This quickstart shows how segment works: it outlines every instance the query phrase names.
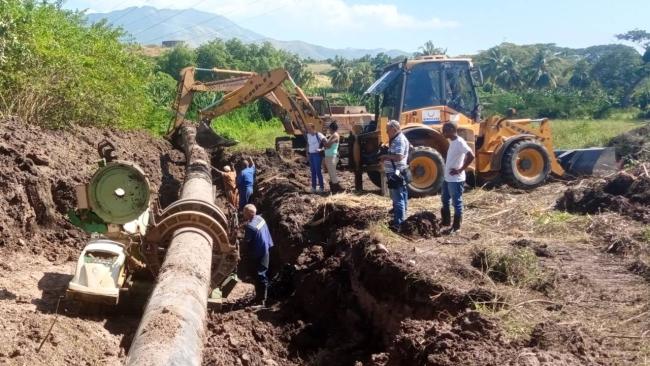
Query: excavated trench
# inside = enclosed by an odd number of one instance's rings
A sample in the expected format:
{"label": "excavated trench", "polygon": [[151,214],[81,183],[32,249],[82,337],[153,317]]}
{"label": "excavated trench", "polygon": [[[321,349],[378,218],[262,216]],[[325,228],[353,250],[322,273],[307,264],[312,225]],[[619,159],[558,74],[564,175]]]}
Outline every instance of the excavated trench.
{"label": "excavated trench", "polygon": [[[271,269],[276,275],[271,288],[271,305],[268,309],[254,310],[233,306],[212,314],[209,320],[210,333],[204,357],[204,364],[268,364],[413,365],[501,364],[514,359],[528,345],[507,343],[496,324],[474,310],[474,304],[494,302],[496,295],[480,287],[464,290],[436,282],[418,271],[398,254],[390,252],[367,230],[370,223],[386,219],[386,213],[374,209],[339,204],[307,194],[303,184],[305,168],[294,162],[281,161],[268,151],[263,160],[270,160],[268,165],[258,160],[258,184],[254,201],[269,224],[275,241]],[[546,359],[568,364],[580,364],[579,360],[566,355],[556,356],[550,355]],[[536,349],[531,357],[544,352]]]}

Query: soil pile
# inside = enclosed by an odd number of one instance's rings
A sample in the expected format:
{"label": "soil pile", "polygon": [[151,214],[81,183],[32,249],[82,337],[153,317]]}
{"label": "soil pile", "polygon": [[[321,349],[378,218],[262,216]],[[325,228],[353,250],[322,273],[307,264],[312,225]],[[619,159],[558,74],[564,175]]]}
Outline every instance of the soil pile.
{"label": "soil pile", "polygon": [[68,131],[52,131],[25,124],[15,119],[0,120],[0,250],[23,251],[41,254],[53,261],[75,260],[87,238],[86,234],[69,224],[65,218],[67,211],[76,205],[74,186],[86,183],[92,175],[99,159],[96,146],[103,139],[117,141],[117,158],[137,163],[146,173],[153,190],[162,196],[161,204],[165,206],[176,199],[184,171],[182,154],[172,150],[169,144],[163,140],[155,138],[144,132],[130,132],[78,127]]}
{"label": "soil pile", "polygon": [[568,189],[557,202],[556,208],[574,213],[582,213],[595,214],[605,211],[610,211],[619,213],[645,223],[650,223],[650,179],[644,166],[640,166],[632,170],[621,172],[610,178],[603,180],[584,181],[577,187]]}
{"label": "soil pile", "polygon": [[413,237],[418,236],[424,238],[438,237],[441,235],[440,230],[440,223],[435,214],[429,211],[422,211],[408,217],[401,226],[401,232],[406,235]]}
{"label": "soil pile", "polygon": [[615,147],[617,160],[623,160],[623,162],[628,163],[639,161],[650,161],[650,124],[640,127],[614,138],[608,143],[608,146]]}

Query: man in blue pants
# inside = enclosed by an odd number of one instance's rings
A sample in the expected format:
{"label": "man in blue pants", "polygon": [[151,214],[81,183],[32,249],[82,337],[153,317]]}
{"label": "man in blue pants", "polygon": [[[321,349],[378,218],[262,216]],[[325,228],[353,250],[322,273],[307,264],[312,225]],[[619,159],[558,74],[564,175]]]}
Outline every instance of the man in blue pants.
{"label": "man in blue pants", "polygon": [[[442,203],[441,214],[442,226],[451,226],[450,232],[455,232],[460,230],[462,221],[463,205],[462,198],[466,177],[465,170],[471,164],[474,159],[474,153],[464,139],[457,134],[457,126],[449,122],[444,124],[442,130],[444,137],[450,140],[444,170],[444,180],[441,195]],[[451,225],[451,218],[450,201],[453,201],[454,210],[453,223]]]}
{"label": "man in blue pants", "polygon": [[[389,138],[389,144],[387,152],[378,158],[384,163],[384,170],[388,178],[392,174],[404,176],[408,167],[407,159],[408,158],[410,143],[401,131],[400,123],[395,120],[390,120],[387,125],[387,131]],[[399,231],[401,224],[405,221],[407,212],[408,198],[407,182],[405,180],[402,185],[392,188],[389,187],[390,194],[393,204],[393,214],[394,218],[391,225],[395,230]]]}
{"label": "man in blue pants", "polygon": [[255,298],[254,302],[265,307],[269,282],[267,274],[270,260],[269,252],[271,247],[273,247],[273,241],[268,226],[262,216],[256,214],[256,207],[252,204],[246,204],[243,209],[243,216],[245,221],[248,221],[245,228],[244,245],[249,263],[250,273],[255,279]]}
{"label": "man in blue pants", "polygon": [[237,178],[237,187],[239,191],[239,208],[241,211],[246,204],[250,203],[250,199],[253,193],[253,190],[255,178],[256,168],[252,157],[248,157],[242,161],[243,168]]}

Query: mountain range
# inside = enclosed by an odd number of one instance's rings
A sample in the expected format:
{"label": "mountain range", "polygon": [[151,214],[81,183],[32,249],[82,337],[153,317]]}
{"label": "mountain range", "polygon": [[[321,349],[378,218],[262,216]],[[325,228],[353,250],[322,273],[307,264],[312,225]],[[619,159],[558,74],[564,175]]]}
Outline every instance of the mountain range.
{"label": "mountain range", "polygon": [[240,26],[227,18],[217,14],[191,9],[159,9],[149,6],[127,8],[106,13],[93,13],[87,14],[87,19],[91,24],[105,19],[111,25],[122,28],[129,33],[129,40],[145,45],[159,45],[164,41],[176,40],[185,42],[191,46],[196,46],[217,38],[226,40],[236,38],[246,43],[256,43],[269,42],[277,48],[297,54],[302,57],[317,60],[323,60],[337,56],[348,58],[357,58],[369,54],[373,56],[382,52],[392,57],[406,55],[409,53],[398,50],[345,48],[339,49],[330,48],[296,40],[286,41],[269,38]]}

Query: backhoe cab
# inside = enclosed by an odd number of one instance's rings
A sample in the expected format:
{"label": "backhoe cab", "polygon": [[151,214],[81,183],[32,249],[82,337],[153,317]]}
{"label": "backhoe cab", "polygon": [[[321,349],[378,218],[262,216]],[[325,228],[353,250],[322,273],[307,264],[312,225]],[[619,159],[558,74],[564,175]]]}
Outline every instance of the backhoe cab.
{"label": "backhoe cab", "polygon": [[486,181],[501,179],[513,186],[526,189],[535,187],[543,183],[551,173],[560,177],[565,175],[565,167],[572,168],[572,173],[582,175],[613,169],[615,165],[613,149],[588,149],[563,152],[561,160],[557,158],[553,145],[549,119],[511,119],[492,117],[485,120],[480,120],[480,102],[475,88],[483,79],[479,70],[474,68],[470,59],[460,58],[451,58],[441,55],[421,57],[393,64],[385,68],[382,76],[369,87],[365,94],[375,96],[375,123],[356,126],[351,137],[352,144],[351,159],[359,185],[361,172],[366,172],[373,183],[380,185],[382,167],[377,160],[379,147],[389,142],[385,127],[389,120],[394,119],[400,122],[403,132],[413,147],[409,157],[409,163],[413,178],[408,190],[413,197],[437,193],[442,185],[444,161],[449,143],[442,135],[442,124],[451,122],[457,125],[459,133],[475,151],[476,158],[468,170],[471,177]]}

